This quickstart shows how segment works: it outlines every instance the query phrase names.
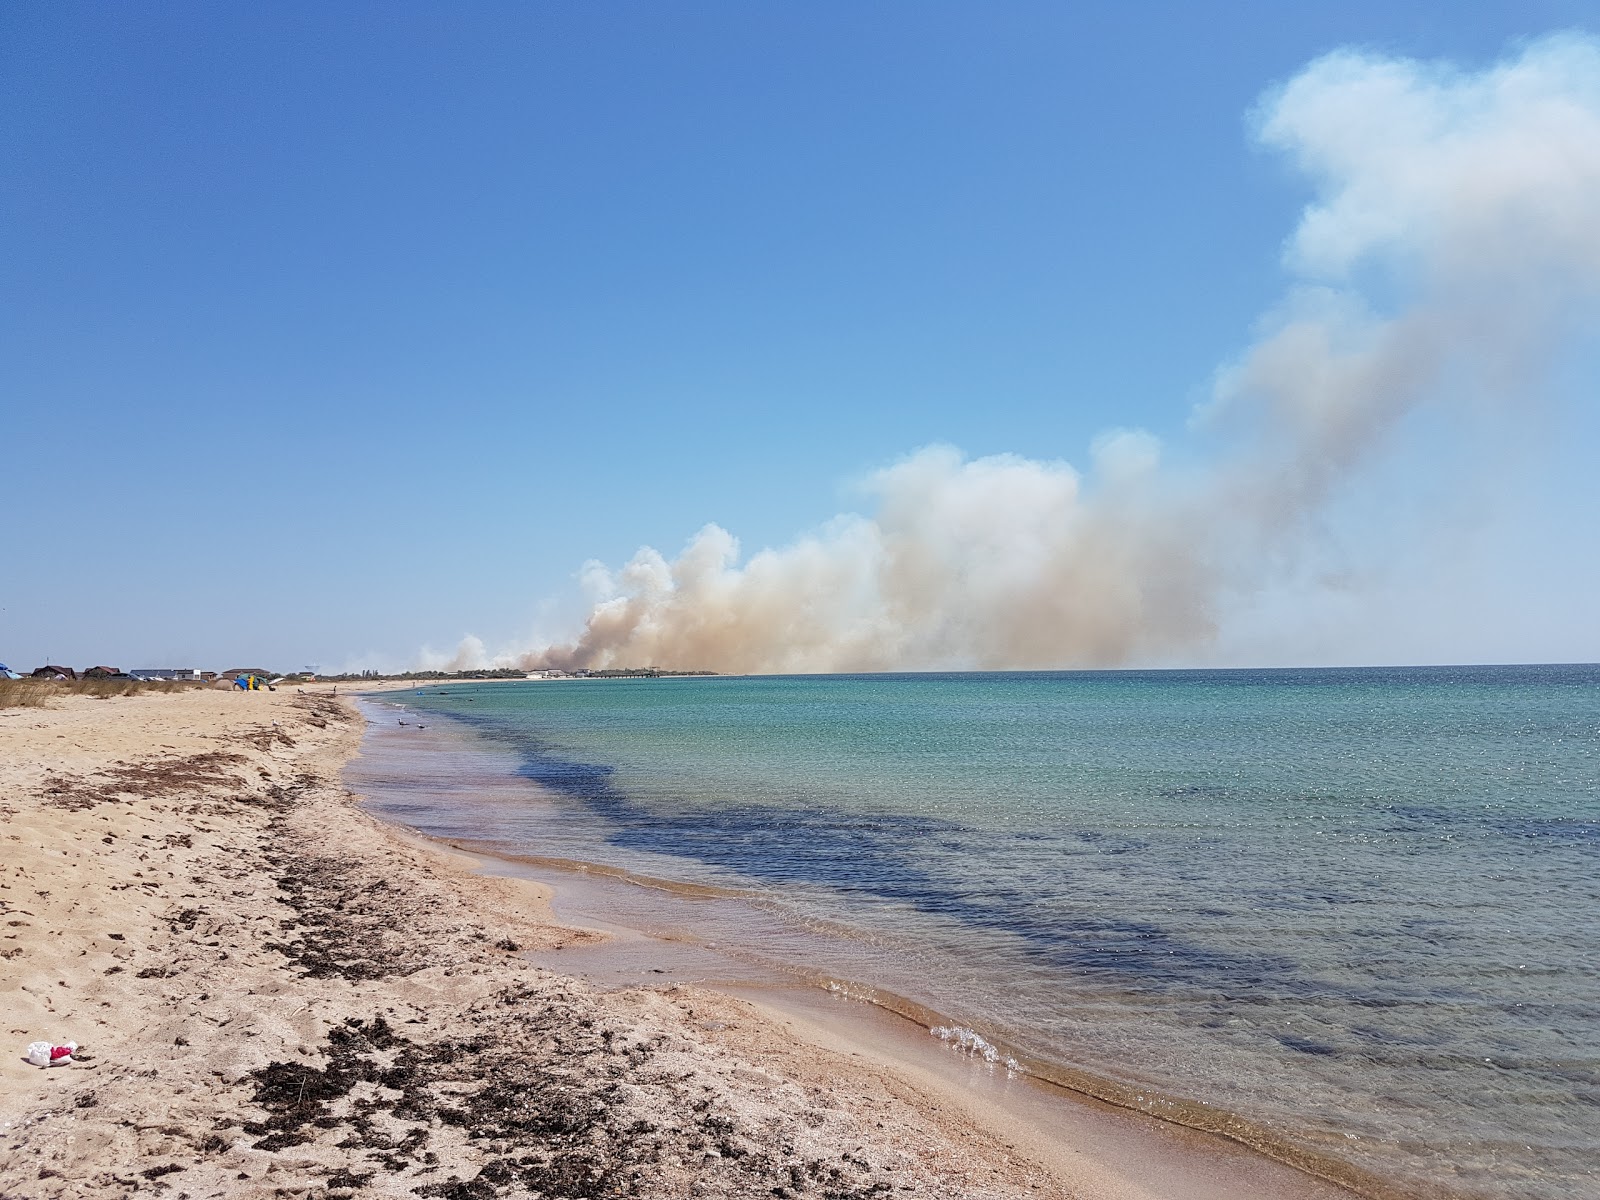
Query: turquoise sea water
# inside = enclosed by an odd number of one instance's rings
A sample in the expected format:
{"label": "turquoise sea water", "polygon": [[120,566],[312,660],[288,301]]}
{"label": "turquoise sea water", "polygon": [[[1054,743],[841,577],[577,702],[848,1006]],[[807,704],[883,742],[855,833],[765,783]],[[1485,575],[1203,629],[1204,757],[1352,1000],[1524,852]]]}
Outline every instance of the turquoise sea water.
{"label": "turquoise sea water", "polygon": [[[730,888],[839,949],[805,943],[811,970],[930,1006],[1029,1070],[1077,1081],[1118,1101],[1230,1133],[1394,1194],[1548,1198],[1600,1195],[1600,667],[1533,667],[724,678],[457,685],[384,697],[459,733],[446,789],[420,771],[394,775],[370,797],[375,807],[430,833],[488,842],[514,853],[602,862],[646,875]],[[481,791],[473,784],[512,775],[519,786]]]}

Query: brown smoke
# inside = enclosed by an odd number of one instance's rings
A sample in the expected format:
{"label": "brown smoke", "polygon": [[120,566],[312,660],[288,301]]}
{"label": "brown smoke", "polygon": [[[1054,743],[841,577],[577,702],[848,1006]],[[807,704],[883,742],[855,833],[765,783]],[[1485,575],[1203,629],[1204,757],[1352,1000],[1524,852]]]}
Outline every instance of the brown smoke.
{"label": "brown smoke", "polygon": [[[647,547],[615,574],[591,563],[589,577],[602,594],[574,642],[501,656],[527,667],[653,666],[747,672],[1103,666],[1170,656],[1210,640],[1230,599],[1259,587],[1274,565],[1293,555],[1307,525],[1416,408],[1490,397],[1512,405],[1536,389],[1554,351],[1593,310],[1600,274],[1600,44],[1584,37],[1548,38],[1480,74],[1344,52],[1319,60],[1264,100],[1257,114],[1261,142],[1286,154],[1315,184],[1317,196],[1285,250],[1294,284],[1259,342],[1220,375],[1212,401],[1196,416],[1231,447],[1206,470],[1177,474],[1163,467],[1156,438],[1121,430],[1098,441],[1088,471],[1010,456],[966,460],[951,447],[926,447],[873,477],[874,514],[845,517],[781,550],[763,550],[741,563],[736,539],[716,525],[706,526],[672,562]],[[1401,298],[1380,312],[1356,281]]]}

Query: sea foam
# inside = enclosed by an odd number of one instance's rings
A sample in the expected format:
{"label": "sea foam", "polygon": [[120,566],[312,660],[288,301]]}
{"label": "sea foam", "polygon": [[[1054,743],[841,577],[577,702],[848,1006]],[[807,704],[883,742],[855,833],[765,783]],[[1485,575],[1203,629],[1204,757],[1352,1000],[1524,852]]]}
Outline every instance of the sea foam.
{"label": "sea foam", "polygon": [[989,1041],[972,1029],[960,1026],[935,1026],[929,1031],[932,1036],[945,1042],[959,1051],[990,1063],[1003,1065],[1008,1071],[1017,1071],[1022,1068],[1015,1058],[1004,1054]]}

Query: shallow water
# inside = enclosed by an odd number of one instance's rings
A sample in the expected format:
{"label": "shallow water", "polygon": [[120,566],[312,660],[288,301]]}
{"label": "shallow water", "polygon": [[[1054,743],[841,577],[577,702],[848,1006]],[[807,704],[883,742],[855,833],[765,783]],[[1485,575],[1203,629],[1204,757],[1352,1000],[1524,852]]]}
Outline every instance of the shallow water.
{"label": "shallow water", "polygon": [[1039,1073],[1063,1075],[1111,1099],[1239,1136],[1324,1169],[1367,1172],[1408,1192],[1550,1199],[1600,1193],[1600,667],[1381,670],[1006,674],[589,681],[445,687],[383,697],[380,722],[432,723],[425,762],[390,746],[361,783],[376,809],[427,832],[522,854],[604,863],[643,875],[732,889],[742,897],[706,907],[702,923],[724,942],[819,975],[925,1004]]}

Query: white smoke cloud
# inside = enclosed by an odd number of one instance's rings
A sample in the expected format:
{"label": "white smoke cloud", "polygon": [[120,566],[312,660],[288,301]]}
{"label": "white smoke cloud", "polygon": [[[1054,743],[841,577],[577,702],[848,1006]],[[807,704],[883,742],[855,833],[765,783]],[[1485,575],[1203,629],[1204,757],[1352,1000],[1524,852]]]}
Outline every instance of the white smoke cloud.
{"label": "white smoke cloud", "polygon": [[521,659],[521,652],[498,656],[505,661],[496,662],[496,656],[491,655],[482,639],[474,635],[467,635],[461,639],[454,651],[440,652],[426,646],[421,652],[416,663],[417,669],[448,671],[475,670],[504,665],[508,666]]}
{"label": "white smoke cloud", "polygon": [[[1308,177],[1316,193],[1285,249],[1290,287],[1259,340],[1223,372],[1195,421],[1223,432],[1230,450],[1208,469],[1179,475],[1162,467],[1159,441],[1141,430],[1115,430],[1094,442],[1087,477],[1067,465],[1007,455],[969,460],[950,447],[927,447],[876,473],[868,484],[877,506],[871,516],[844,516],[789,546],[740,559],[738,540],[716,524],[699,531],[674,561],[647,547],[616,573],[591,562],[583,572],[594,606],[578,639],[512,656],[526,666],[652,666],[760,672],[1099,666],[1171,656],[1206,645],[1229,603],[1254,591],[1298,547],[1306,526],[1412,412],[1426,404],[1527,403],[1565,340],[1592,318],[1600,279],[1600,42],[1566,34],[1541,40],[1482,72],[1347,51],[1321,58],[1260,102],[1255,133]],[[481,643],[463,644],[457,660],[486,661]]]}

